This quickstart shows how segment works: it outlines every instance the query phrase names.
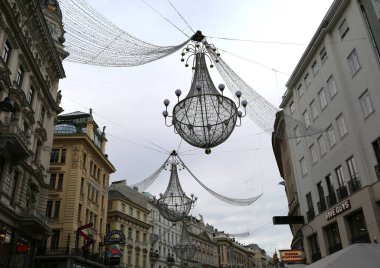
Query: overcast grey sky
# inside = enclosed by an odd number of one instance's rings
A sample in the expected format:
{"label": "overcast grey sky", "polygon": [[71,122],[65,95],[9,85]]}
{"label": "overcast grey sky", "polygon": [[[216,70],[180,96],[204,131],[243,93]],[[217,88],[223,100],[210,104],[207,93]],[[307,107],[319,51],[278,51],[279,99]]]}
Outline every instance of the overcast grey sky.
{"label": "overcast grey sky", "polygon": [[[173,128],[166,128],[161,114],[164,109],[162,102],[166,97],[175,103],[174,89],[180,88],[185,93],[190,89],[192,72],[180,62],[180,51],[168,57],[143,66],[128,68],[110,68],[90,66],[64,62],[67,79],[61,80],[60,87],[63,95],[62,106],[66,112],[93,110],[95,119],[100,127],[105,125],[108,139],[107,152],[117,171],[111,177],[111,181],[125,179],[131,184],[150,176],[168,156],[145,147],[156,148],[153,143],[169,151],[178,149],[181,138],[173,133]],[[205,155],[202,149],[191,151],[192,147],[184,142],[181,143],[182,159],[203,183],[217,192],[230,197],[245,198],[263,193],[262,197],[249,207],[238,207],[227,204],[211,196],[184,171],[179,172],[181,182],[187,194],[193,193],[200,198],[192,211],[193,215],[203,214],[205,221],[228,233],[250,232],[250,236],[239,241],[246,244],[257,243],[271,256],[275,249],[288,249],[292,238],[288,226],[272,226],[272,215],[287,215],[287,201],[283,186],[278,184],[281,180],[271,146],[271,138],[246,117],[241,127],[236,129],[228,141],[214,149],[211,155]],[[172,2],[194,30],[200,29],[207,36],[308,44],[333,0],[243,0],[233,1],[223,0],[193,1],[173,0]],[[209,38],[209,42],[228,52],[221,51],[221,56],[239,76],[273,104],[278,107],[288,76],[270,69],[290,74],[307,45],[284,45],[225,40]],[[176,45],[186,40],[185,36],[156,13],[141,0],[87,0],[93,7],[127,32],[145,41],[158,45]],[[191,32],[166,0],[145,0],[167,18],[191,36]],[[147,191],[156,195],[165,190],[170,174],[166,170]],[[215,68],[210,71],[215,84],[223,83]],[[269,67],[264,67],[231,55],[236,54]]]}

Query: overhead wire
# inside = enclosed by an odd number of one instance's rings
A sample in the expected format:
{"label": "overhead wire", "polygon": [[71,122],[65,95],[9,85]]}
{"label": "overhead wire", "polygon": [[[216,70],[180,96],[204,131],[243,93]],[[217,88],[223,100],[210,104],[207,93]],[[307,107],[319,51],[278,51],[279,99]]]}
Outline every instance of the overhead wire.
{"label": "overhead wire", "polygon": [[191,30],[191,32],[192,30],[194,34],[195,32],[192,27],[191,27],[187,21],[181,14],[173,4],[170,0],[167,0],[172,7],[177,13],[185,23]]}
{"label": "overhead wire", "polygon": [[288,42],[270,41],[259,40],[243,39],[234,38],[222,37],[210,36],[206,36],[206,37],[214,39],[226,40],[231,41],[240,41],[244,42],[261,43],[265,44],[284,45],[292,45],[303,46],[307,46],[307,44],[303,43]]}
{"label": "overhead wire", "polygon": [[[168,154],[170,154],[170,151],[157,144],[138,134],[137,134],[121,125],[119,123],[115,122],[107,117],[101,114],[94,111],[93,112],[93,113],[105,119],[109,122],[115,125],[133,135],[155,146],[164,151]],[[64,98],[69,100],[87,109],[88,110],[90,110],[90,107],[88,107],[65,95]]]}
{"label": "overhead wire", "polygon": [[182,30],[167,18],[161,14],[161,13],[148,3],[144,0],[139,0],[141,1],[147,5],[149,7],[156,13],[169,23],[178,30],[182,33],[189,38],[190,36],[188,35]]}

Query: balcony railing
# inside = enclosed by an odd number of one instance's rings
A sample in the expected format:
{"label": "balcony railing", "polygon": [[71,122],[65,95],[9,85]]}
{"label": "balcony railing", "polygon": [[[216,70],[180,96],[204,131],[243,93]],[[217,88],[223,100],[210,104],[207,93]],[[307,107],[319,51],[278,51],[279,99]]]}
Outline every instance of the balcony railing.
{"label": "balcony railing", "polygon": [[312,221],[315,217],[315,213],[314,210],[310,210],[306,212],[308,222]]}
{"label": "balcony railing", "polygon": [[339,202],[340,201],[342,200],[348,196],[348,191],[346,186],[345,185],[341,185],[336,191]]}
{"label": "balcony railing", "polygon": [[375,172],[378,180],[380,181],[380,166],[378,165],[377,165],[373,168],[375,168]]}
{"label": "balcony railing", "polygon": [[351,194],[352,194],[361,189],[361,184],[360,180],[356,177],[352,177],[354,178],[350,178],[352,179],[348,181],[348,186],[350,193]]}
{"label": "balcony railing", "polygon": [[338,243],[334,245],[328,247],[329,253],[330,254],[332,254],[342,249],[342,244]]}
{"label": "balcony railing", "polygon": [[327,203],[328,207],[332,207],[333,206],[337,203],[337,199],[336,198],[335,193],[331,192],[326,198]]}
{"label": "balcony railing", "polygon": [[37,251],[36,256],[73,256],[85,258],[87,260],[96,262],[102,264],[106,264],[103,254],[97,253],[87,253],[79,249],[71,248],[63,247],[65,248],[37,248]]}
{"label": "balcony railing", "polygon": [[317,201],[318,212],[321,213],[327,209],[326,202],[324,199],[321,199],[318,203]]}

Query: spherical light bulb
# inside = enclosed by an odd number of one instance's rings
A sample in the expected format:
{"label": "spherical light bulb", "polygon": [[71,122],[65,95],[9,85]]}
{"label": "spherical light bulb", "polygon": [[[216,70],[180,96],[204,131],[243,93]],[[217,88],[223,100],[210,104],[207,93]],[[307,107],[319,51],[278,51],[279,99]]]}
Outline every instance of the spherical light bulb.
{"label": "spherical light bulb", "polygon": [[162,112],[162,115],[166,118],[168,116],[168,112],[166,110]]}
{"label": "spherical light bulb", "polygon": [[206,154],[211,154],[211,149],[210,148],[206,148],[205,151]]}
{"label": "spherical light bulb", "polygon": [[238,110],[237,115],[240,119],[242,117],[242,113],[243,112],[239,111]]}
{"label": "spherical light bulb", "polygon": [[165,99],[163,103],[164,103],[165,106],[168,106],[170,103],[171,102],[167,99]]}
{"label": "spherical light bulb", "polygon": [[241,91],[236,91],[235,93],[236,97],[240,98],[242,94]]}
{"label": "spherical light bulb", "polygon": [[248,103],[246,100],[242,100],[241,104],[242,104],[243,107],[246,107]]}
{"label": "spherical light bulb", "polygon": [[201,84],[196,84],[196,88],[199,92],[202,88]]}
{"label": "spherical light bulb", "polygon": [[186,64],[185,63],[185,67],[188,67],[190,65]]}
{"label": "spherical light bulb", "polygon": [[176,89],[178,90],[175,90],[175,93],[178,98],[181,94],[182,92],[180,89]]}
{"label": "spherical light bulb", "polygon": [[219,88],[220,91],[223,91],[225,89],[225,85],[223,84],[219,84],[218,88]]}

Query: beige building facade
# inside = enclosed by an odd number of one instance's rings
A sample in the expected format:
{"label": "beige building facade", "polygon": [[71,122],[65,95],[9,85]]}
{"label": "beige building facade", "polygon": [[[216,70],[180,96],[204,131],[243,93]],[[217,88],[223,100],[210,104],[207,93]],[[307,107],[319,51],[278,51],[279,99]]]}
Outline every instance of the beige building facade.
{"label": "beige building facade", "polygon": [[[58,4],[54,1],[50,1],[49,5],[45,2],[34,0],[2,0],[0,4],[0,267],[30,267],[33,263],[36,248],[41,246],[45,237],[49,235],[50,231],[45,214],[50,177],[49,164],[50,151],[52,146],[54,122],[58,113],[62,111],[59,106],[61,98],[58,88],[59,80],[65,77],[62,61],[68,54],[64,51],[64,45],[62,18]],[[48,29],[54,26],[54,34]]]}
{"label": "beige building facade", "polygon": [[[287,83],[287,90],[280,105],[285,115],[285,120],[276,120],[275,130],[279,130],[283,122],[287,134],[274,149],[280,170],[287,169],[286,159],[291,159],[291,169],[294,174],[296,190],[299,202],[300,213],[306,220],[298,235],[302,239],[307,263],[311,263],[358,242],[376,243],[380,234],[380,211],[379,207],[380,193],[380,123],[380,55],[380,6],[377,0],[335,0],[321,23]],[[292,122],[286,120],[287,116],[293,118]],[[291,178],[284,178],[286,184]]]}
{"label": "beige building facade", "polygon": [[127,186],[125,181],[118,181],[112,183],[109,190],[108,205],[107,232],[115,230],[120,230],[125,234],[126,240],[126,244],[112,244],[106,247],[107,252],[111,252],[113,247],[117,247],[121,253],[120,263],[118,267],[139,268],[150,268],[150,263],[149,252],[150,248],[149,235],[149,230],[151,227],[148,216],[150,212],[148,209],[148,205],[149,199],[138,191]]}
{"label": "beige building facade", "polygon": [[[53,145],[50,157],[50,188],[47,201],[46,216],[49,220],[49,225],[52,231],[46,242],[45,249],[39,255],[39,261],[44,261],[44,265],[48,265],[51,260],[50,256],[65,255],[82,255],[82,247],[85,243],[84,238],[77,233],[78,228],[87,224],[92,224],[92,226],[82,230],[95,241],[88,248],[91,259],[96,260],[104,257],[103,239],[106,233],[108,189],[109,185],[109,175],[116,171],[105,152],[106,140],[105,133],[99,129],[91,113],[75,112],[58,116],[58,121],[55,127]],[[76,264],[74,260],[70,265],[80,265],[81,259]]]}

